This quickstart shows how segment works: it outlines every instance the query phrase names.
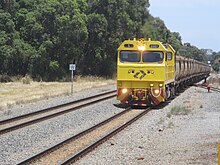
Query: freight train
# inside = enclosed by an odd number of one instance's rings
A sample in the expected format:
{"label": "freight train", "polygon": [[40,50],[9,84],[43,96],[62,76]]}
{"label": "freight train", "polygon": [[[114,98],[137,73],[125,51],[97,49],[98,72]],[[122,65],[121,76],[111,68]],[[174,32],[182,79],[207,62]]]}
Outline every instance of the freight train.
{"label": "freight train", "polygon": [[177,90],[184,87],[192,84],[208,77],[210,72],[210,68],[207,64],[191,59],[180,56],[176,56],[173,47],[169,44],[164,44],[159,41],[153,41],[150,39],[146,40],[142,39],[136,40],[135,38],[133,39],[126,40],[118,47],[117,66],[117,98],[120,102],[125,103],[132,105],[142,105],[153,106],[172,98],[175,96]]}

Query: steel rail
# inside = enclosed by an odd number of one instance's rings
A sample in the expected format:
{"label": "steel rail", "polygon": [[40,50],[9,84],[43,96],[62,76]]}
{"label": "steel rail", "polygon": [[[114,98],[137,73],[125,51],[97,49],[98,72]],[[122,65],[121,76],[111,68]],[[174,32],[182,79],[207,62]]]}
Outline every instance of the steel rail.
{"label": "steel rail", "polygon": [[[220,92],[220,89],[219,88],[211,87],[210,88],[211,91]],[[199,87],[205,89],[207,89],[207,86],[203,85],[194,85],[195,87]]]}
{"label": "steel rail", "polygon": [[[116,96],[116,90],[115,90],[96,95],[86,98],[78,100],[63,104],[59,105],[49,108],[43,109],[39,111],[34,112],[23,115],[8,119],[0,121],[0,135],[17,129],[46,120],[60,115],[68,113],[86,106],[109,99]],[[36,116],[41,116],[39,115],[43,115],[42,117],[38,117]],[[80,104],[80,103],[85,102],[84,104]],[[23,120],[27,120],[29,121],[21,121]],[[47,114],[47,113],[51,113],[52,114]],[[28,117],[29,118],[31,119],[28,120]],[[60,109],[64,108],[63,109],[63,110]],[[15,123],[14,125],[12,124]],[[6,126],[9,125],[8,127]],[[17,125],[16,123],[17,121]]]}
{"label": "steel rail", "polygon": [[75,162],[87,154],[92,151],[97,147],[121,131],[136,121],[143,116],[148,113],[150,108],[146,109],[148,110],[145,110],[141,113],[130,120],[115,130],[111,132],[105,136],[101,138],[87,147],[67,159],[60,163],[60,165],[66,165],[71,164]]}
{"label": "steel rail", "polygon": [[211,90],[218,92],[220,92],[220,89],[219,88],[211,87]]}
{"label": "steel rail", "polygon": [[104,125],[119,117],[123,115],[131,110],[131,108],[127,108],[121,112],[111,117],[88,129],[83,131],[78,134],[71,137],[57,144],[50,147],[45,150],[34,155],[26,159],[21,161],[22,162],[17,163],[17,165],[26,165],[30,164],[35,161],[47,154],[48,154],[58,149],[64,145],[71,142],[72,141],[74,141],[87,134]]}

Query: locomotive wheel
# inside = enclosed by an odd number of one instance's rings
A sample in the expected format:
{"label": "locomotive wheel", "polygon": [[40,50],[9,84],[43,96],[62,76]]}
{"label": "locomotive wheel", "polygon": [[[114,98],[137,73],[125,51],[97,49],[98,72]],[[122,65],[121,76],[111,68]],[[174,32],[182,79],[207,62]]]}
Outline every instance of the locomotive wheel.
{"label": "locomotive wheel", "polygon": [[146,101],[146,105],[150,107],[153,106],[153,102],[150,96],[148,94],[148,97]]}
{"label": "locomotive wheel", "polygon": [[175,91],[175,87],[174,86],[170,88],[171,92],[171,94],[170,99],[174,99],[176,94]]}
{"label": "locomotive wheel", "polygon": [[171,96],[171,91],[167,86],[165,94],[165,100],[169,100]]}

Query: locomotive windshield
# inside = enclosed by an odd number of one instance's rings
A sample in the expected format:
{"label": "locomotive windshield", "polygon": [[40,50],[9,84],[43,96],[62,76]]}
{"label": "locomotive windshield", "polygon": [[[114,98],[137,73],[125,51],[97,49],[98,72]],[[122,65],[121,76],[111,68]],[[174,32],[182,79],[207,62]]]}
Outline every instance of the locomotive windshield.
{"label": "locomotive windshield", "polygon": [[140,52],[136,51],[121,51],[120,54],[120,62],[123,62],[121,63],[126,62],[140,62]]}
{"label": "locomotive windshield", "polygon": [[162,63],[163,62],[163,58],[164,58],[163,52],[158,52],[154,51],[156,52],[143,52],[143,62],[155,62]]}

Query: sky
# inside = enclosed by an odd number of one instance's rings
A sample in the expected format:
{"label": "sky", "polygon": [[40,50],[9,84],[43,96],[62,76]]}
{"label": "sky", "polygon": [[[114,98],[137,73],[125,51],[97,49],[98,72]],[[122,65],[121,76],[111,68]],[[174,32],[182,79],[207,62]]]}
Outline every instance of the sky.
{"label": "sky", "polygon": [[211,49],[216,52],[220,52],[220,0],[150,0],[150,6],[149,10],[151,15],[161,18],[164,22],[168,29],[169,29],[173,32],[179,32],[181,36],[183,43],[189,43],[201,49]]}

